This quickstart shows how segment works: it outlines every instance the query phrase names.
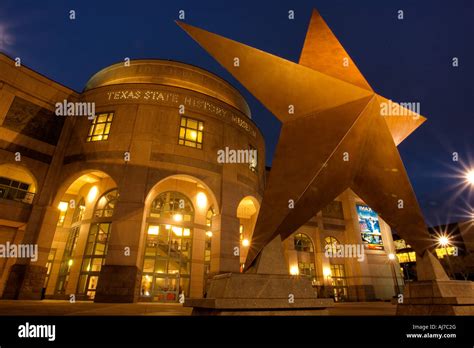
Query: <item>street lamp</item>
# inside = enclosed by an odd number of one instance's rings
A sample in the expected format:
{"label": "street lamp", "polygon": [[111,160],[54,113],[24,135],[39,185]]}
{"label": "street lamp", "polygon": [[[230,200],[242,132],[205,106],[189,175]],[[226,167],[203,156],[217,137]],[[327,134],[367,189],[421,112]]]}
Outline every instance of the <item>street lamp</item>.
{"label": "street lamp", "polygon": [[[326,289],[326,295],[327,297],[331,297],[330,294],[331,290],[330,287],[332,286],[331,281],[332,273],[330,268],[328,267],[323,267],[323,277],[324,275],[323,282],[325,279],[326,283],[325,287]],[[334,289],[333,292],[334,294]]]}
{"label": "street lamp", "polygon": [[450,245],[450,241],[448,236],[444,235],[440,235],[438,238],[438,244],[442,247],[443,247],[445,252],[449,270],[452,275],[452,268],[448,254],[447,245],[448,247]]}
{"label": "street lamp", "polygon": [[471,169],[466,172],[465,176],[467,183],[474,186],[474,169]]}
{"label": "street lamp", "polygon": [[400,294],[400,289],[397,276],[394,265],[396,257],[395,254],[391,253],[389,253],[388,256],[391,266],[392,274],[394,282],[396,294],[396,296]]}

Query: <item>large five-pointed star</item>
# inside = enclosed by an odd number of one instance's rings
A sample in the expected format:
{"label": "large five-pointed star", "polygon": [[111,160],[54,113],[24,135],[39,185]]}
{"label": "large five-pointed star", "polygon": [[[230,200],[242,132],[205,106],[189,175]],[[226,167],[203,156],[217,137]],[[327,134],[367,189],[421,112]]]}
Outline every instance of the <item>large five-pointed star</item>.
{"label": "large five-pointed star", "polygon": [[[425,121],[425,118],[400,106],[398,114],[383,116],[380,111],[390,103],[387,99],[375,93],[317,11],[314,10],[298,64],[181,22],[180,26],[238,80],[283,123],[269,177],[252,239],[252,247],[249,251],[246,264],[251,265],[265,245],[279,234],[284,240],[345,190],[349,188],[381,215],[385,221],[421,255],[432,245],[417,201],[396,146]],[[290,200],[295,203],[293,209]]]}

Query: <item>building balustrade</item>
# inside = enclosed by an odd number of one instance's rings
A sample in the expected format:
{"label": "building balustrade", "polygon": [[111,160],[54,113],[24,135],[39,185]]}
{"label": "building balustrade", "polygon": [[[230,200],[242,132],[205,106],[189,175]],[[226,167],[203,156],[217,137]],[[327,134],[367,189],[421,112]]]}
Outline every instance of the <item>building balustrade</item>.
{"label": "building balustrade", "polygon": [[4,185],[0,185],[0,198],[11,200],[19,201],[23,203],[30,204],[32,204],[34,197],[34,193],[23,190],[16,188]]}

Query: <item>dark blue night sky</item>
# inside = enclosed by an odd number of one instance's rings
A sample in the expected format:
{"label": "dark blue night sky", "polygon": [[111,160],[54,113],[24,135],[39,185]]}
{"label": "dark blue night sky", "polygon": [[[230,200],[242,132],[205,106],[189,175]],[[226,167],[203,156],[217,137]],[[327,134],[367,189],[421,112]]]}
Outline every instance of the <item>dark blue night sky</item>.
{"label": "dark blue night sky", "polygon": [[[265,108],[174,23],[180,9],[186,10],[186,22],[294,61],[298,60],[303,43],[312,8],[317,8],[377,93],[395,101],[421,102],[421,113],[429,120],[400,145],[399,149],[425,215],[430,225],[468,219],[474,205],[473,195],[463,184],[462,172],[469,167],[474,168],[474,138],[473,134],[474,72],[474,0],[434,1],[351,1],[347,0],[307,1],[298,0],[250,1],[208,1],[204,0],[172,1],[38,1],[2,0],[0,7],[0,49],[12,57],[20,56],[23,64],[77,91],[81,91],[89,78],[98,70],[125,58],[157,58],[178,60],[210,70],[229,81],[243,93],[250,105],[254,120],[265,136],[267,147],[267,164],[270,165],[279,132],[279,123]],[[459,68],[452,67],[452,57],[459,57]],[[397,20],[397,13],[400,9],[404,11],[405,20]],[[459,162],[452,162],[452,152],[459,152]],[[76,10],[76,20],[69,20],[70,9]],[[295,10],[295,20],[288,20],[289,9]]]}

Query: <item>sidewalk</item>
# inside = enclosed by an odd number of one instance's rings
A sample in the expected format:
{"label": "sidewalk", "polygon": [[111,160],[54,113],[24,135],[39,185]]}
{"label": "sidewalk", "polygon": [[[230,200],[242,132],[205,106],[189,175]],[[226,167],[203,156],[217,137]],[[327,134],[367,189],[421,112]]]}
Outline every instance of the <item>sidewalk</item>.
{"label": "sidewalk", "polygon": [[[0,300],[0,316],[58,316],[71,315],[78,316],[82,315],[93,316],[116,316],[123,315],[140,316],[144,315],[157,316],[186,316],[191,314],[191,308],[187,308],[177,303],[134,303],[120,304],[98,303],[79,301],[72,303],[71,302],[59,300],[28,301]],[[391,316],[395,315],[396,306],[386,302],[351,302],[347,303],[336,303],[334,307],[329,310],[329,315],[334,316],[360,316],[387,315]]]}

